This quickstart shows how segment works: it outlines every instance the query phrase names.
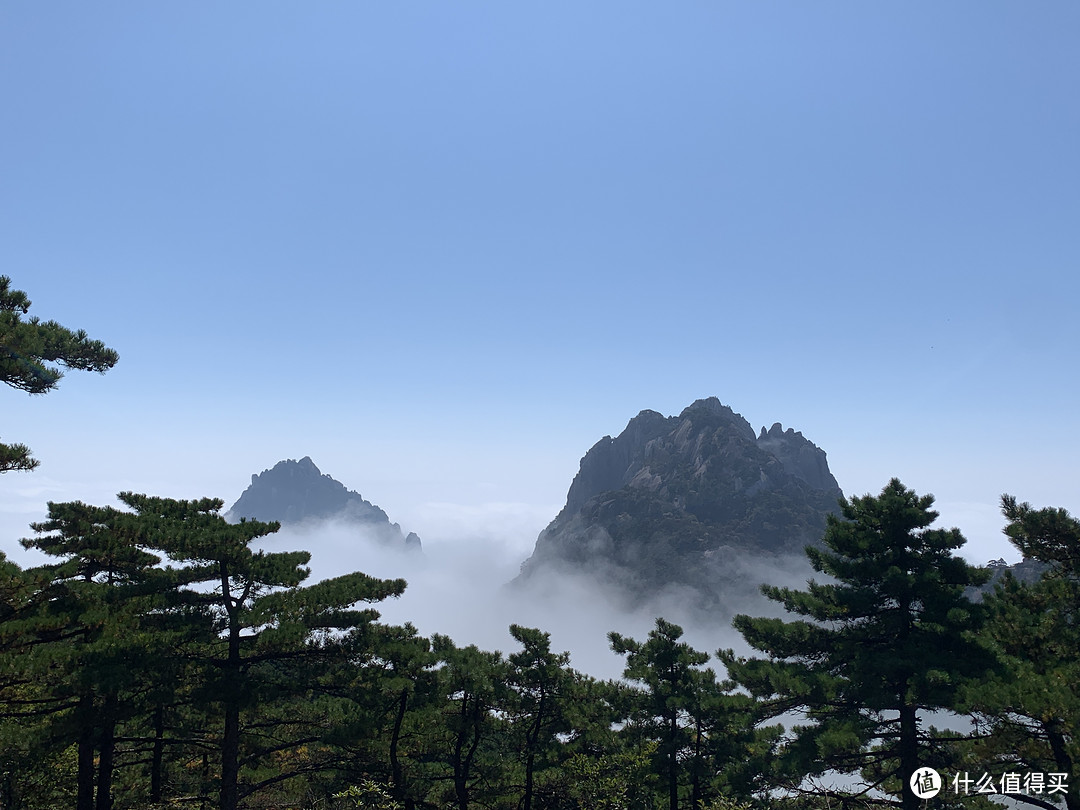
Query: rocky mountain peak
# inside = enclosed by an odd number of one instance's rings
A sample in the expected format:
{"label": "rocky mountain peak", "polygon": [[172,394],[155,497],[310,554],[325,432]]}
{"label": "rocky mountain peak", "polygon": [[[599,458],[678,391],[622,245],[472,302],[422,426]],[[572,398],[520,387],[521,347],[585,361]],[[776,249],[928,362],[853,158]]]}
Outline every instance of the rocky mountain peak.
{"label": "rocky mountain peak", "polygon": [[251,518],[262,521],[277,521],[285,525],[297,525],[328,520],[340,520],[355,525],[367,535],[387,544],[420,549],[420,539],[413,533],[404,535],[399,525],[391,522],[384,511],[327,474],[323,474],[310,457],[306,456],[298,461],[289,459],[278,462],[274,467],[252,476],[250,485],[225,515],[229,519]]}
{"label": "rocky mountain peak", "polygon": [[714,397],[695,401],[674,418],[649,410],[640,412],[615,439],[606,435],[587,452],[569,489],[566,506],[538,538],[533,555],[523,565],[520,580],[528,580],[539,572],[562,570],[593,571],[631,591],[683,584],[715,597],[718,588],[731,586],[731,573],[724,568],[734,555],[803,555],[804,546],[821,540],[827,514],[838,512],[839,487],[829,471],[825,453],[800,433],[777,424],[757,436],[747,420]]}

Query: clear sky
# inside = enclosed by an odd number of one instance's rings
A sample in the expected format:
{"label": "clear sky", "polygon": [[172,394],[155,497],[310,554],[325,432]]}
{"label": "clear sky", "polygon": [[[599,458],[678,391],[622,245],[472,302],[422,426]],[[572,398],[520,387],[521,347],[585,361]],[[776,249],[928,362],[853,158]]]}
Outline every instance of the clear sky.
{"label": "clear sky", "polygon": [[105,503],[123,489],[173,497],[238,497],[253,473],[304,454],[430,543],[466,535],[501,537],[523,553],[560,507],[582,454],[645,407],[669,414],[713,394],[759,427],[781,421],[820,445],[846,494],[878,492],[892,475],[937,498],[944,520],[969,536],[975,561],[1009,554],[996,504],[1000,493],[1077,511],[1080,192],[1080,6],[1074,2],[550,2],[260,3],[14,2],[0,4],[0,271],[31,296],[34,313],[104,340],[122,359],[106,376],[70,373],[48,397],[0,389],[0,438],[30,445],[43,464],[37,472],[0,476],[0,546],[10,553],[49,499]]}

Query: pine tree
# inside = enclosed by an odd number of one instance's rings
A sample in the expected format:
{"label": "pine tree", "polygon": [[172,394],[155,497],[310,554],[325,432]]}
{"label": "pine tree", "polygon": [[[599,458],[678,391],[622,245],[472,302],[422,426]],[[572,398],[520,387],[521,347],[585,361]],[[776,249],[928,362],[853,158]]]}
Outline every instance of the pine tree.
{"label": "pine tree", "polygon": [[[563,668],[569,680],[559,684],[557,710],[551,724],[564,729],[555,732],[554,737],[541,746],[541,766],[537,768],[534,807],[551,808],[587,808],[594,810],[652,810],[657,778],[655,774],[656,743],[627,732],[627,721],[640,694],[622,681],[602,681],[568,668]],[[519,728],[516,743],[517,751],[522,751]],[[543,767],[542,761],[551,763],[550,767]]]}
{"label": "pine tree", "polygon": [[512,711],[513,725],[518,732],[518,747],[524,759],[525,783],[521,804],[522,810],[532,810],[538,761],[541,766],[556,756],[553,750],[558,748],[558,735],[570,732],[571,728],[565,708],[572,695],[575,675],[569,668],[569,653],[552,653],[550,646],[550,633],[513,624],[509,627],[511,635],[524,649],[508,656],[509,684],[514,696]]}
{"label": "pine tree", "polygon": [[163,583],[155,567],[160,559],[140,548],[118,528],[119,510],[76,503],[48,504],[48,520],[31,525],[39,536],[21,541],[25,547],[39,550],[62,561],[33,572],[42,583],[48,578],[50,597],[27,630],[42,642],[29,662],[40,659],[40,677],[49,684],[49,701],[56,720],[54,733],[64,746],[69,741],[77,744],[77,810],[111,810],[117,727],[128,713],[131,702],[128,696],[152,665],[141,621],[155,609]]}
{"label": "pine tree", "polygon": [[920,712],[956,708],[958,689],[966,678],[982,676],[992,665],[992,656],[969,636],[980,627],[981,610],[964,596],[964,588],[985,582],[988,572],[971,567],[952,553],[965,543],[959,530],[928,529],[937,517],[931,496],[918,496],[894,478],[878,496],[855,497],[841,502],[843,518],[829,517],[823,548],[806,548],[813,569],[830,577],[828,582],[809,581],[807,591],[764,586],[763,593],[803,619],[794,621],[738,615],[733,622],[753,648],[769,655],[768,659],[737,659],[729,650],[722,656],[733,678],[766,703],[771,716],[804,711],[810,723],[797,729],[797,736],[785,752],[790,774],[797,779],[830,771],[862,773],[866,796],[875,789],[900,797],[904,810],[920,806],[908,783],[919,764],[938,764],[934,735],[921,728]]}
{"label": "pine tree", "polygon": [[[1004,670],[980,683],[972,684],[967,693],[967,703],[985,737],[976,750],[981,766],[990,773],[1015,772],[1065,773],[1071,778],[1065,799],[1068,810],[1080,810],[1080,783],[1075,770],[1080,760],[1080,697],[1075,686],[1080,680],[1080,522],[1063,509],[1036,509],[1009,496],[1002,496],[1002,508],[1009,522],[1005,532],[1025,557],[1047,563],[1048,569],[1039,581],[1030,585],[1017,582],[1010,574],[985,601],[989,616],[984,634],[1006,664]],[[1044,807],[1046,803],[1030,795],[1019,800]]]}
{"label": "pine tree", "polygon": [[453,805],[459,810],[468,810],[474,801],[477,786],[482,780],[498,784],[497,774],[506,768],[502,757],[485,757],[482,744],[496,738],[502,739],[502,726],[494,712],[504,709],[507,701],[507,665],[500,651],[483,652],[474,645],[458,648],[449,637],[436,634],[432,638],[432,649],[442,666],[438,670],[441,693],[445,700],[442,725],[443,739],[435,742],[439,749],[438,755],[450,769],[450,778],[453,788]]}
{"label": "pine tree", "polygon": [[[272,753],[280,761],[286,753],[320,742],[330,731],[319,717],[296,711],[298,697],[309,694],[315,670],[324,662],[343,655],[334,634],[376,621],[378,612],[354,607],[360,602],[374,602],[404,592],[404,580],[378,580],[358,571],[302,588],[310,555],[304,551],[271,553],[253,550],[251,542],[279,529],[279,524],[248,521],[229,525],[220,514],[223,500],[180,501],[121,492],[120,499],[135,512],[130,525],[142,545],[163,551],[171,561],[184,564],[178,579],[189,585],[185,596],[212,619],[213,634],[204,641],[198,654],[207,674],[205,695],[209,704],[220,708],[211,714],[220,724],[218,810],[236,810],[242,798],[294,776],[287,767],[242,783],[242,771],[246,764],[256,774],[259,763]],[[317,769],[319,765],[304,761],[299,768],[307,773]],[[275,713],[276,702],[290,708]]]}
{"label": "pine tree", "polygon": [[23,570],[0,554],[0,807],[36,807],[35,800],[41,800],[44,806],[71,806],[75,799],[74,749],[66,743],[57,744],[50,733],[56,724],[54,716],[70,707],[69,700],[52,692],[47,667],[53,656],[44,649],[62,638],[67,626],[67,621],[45,618],[45,608],[62,594],[63,588],[53,585],[51,572],[40,569]]}
{"label": "pine tree", "polygon": [[627,656],[624,678],[643,687],[631,695],[631,721],[626,733],[643,735],[644,739],[655,743],[657,766],[667,791],[667,808],[678,810],[681,784],[689,784],[689,806],[695,808],[715,796],[721,787],[730,789],[732,780],[745,788],[745,780],[732,779],[727,772],[733,764],[755,759],[759,743],[774,735],[772,731],[756,734],[750,726],[751,701],[743,695],[731,694],[734,683],[718,681],[712,669],[704,667],[710,657],[681,641],[682,627],[658,618],[655,626],[644,643],[613,633],[609,634],[613,651]]}
{"label": "pine tree", "polygon": [[408,755],[402,753],[403,743],[408,733],[406,724],[410,711],[422,710],[433,703],[437,690],[436,685],[438,678],[432,668],[435,660],[428,639],[419,636],[411,624],[400,627],[376,626],[375,631],[374,655],[383,662],[385,668],[379,673],[380,691],[390,699],[392,714],[387,745],[387,758],[390,766],[391,788],[395,799],[402,802],[405,810],[414,810],[416,802],[404,762]]}
{"label": "pine tree", "polygon": [[376,774],[386,774],[384,781],[391,796],[407,810],[415,810],[419,798],[426,789],[417,764],[421,752],[425,720],[436,711],[438,674],[434,671],[435,660],[429,640],[420,636],[411,624],[400,626],[373,624],[349,632],[342,642],[347,653],[322,682],[321,689],[344,700],[347,705],[332,742],[340,748],[346,761],[344,771],[353,783]]}
{"label": "pine tree", "polygon": [[1003,495],[1001,500],[1003,514],[1009,522],[1005,530],[1012,543],[1025,557],[1035,559],[1051,565],[1053,578],[1080,578],[1080,522],[1065,510],[1060,508],[1035,509],[1028,503],[1017,503],[1015,496]]}
{"label": "pine tree", "polygon": [[[55,362],[68,369],[103,372],[114,366],[118,359],[117,353],[99,341],[89,339],[84,330],[74,332],[53,321],[42,322],[36,317],[24,318],[32,304],[25,293],[11,288],[10,278],[0,275],[0,381],[31,394],[45,393],[54,389],[63,375],[61,368],[47,364]],[[0,472],[35,469],[39,462],[31,457],[29,448],[22,444],[0,444]]]}

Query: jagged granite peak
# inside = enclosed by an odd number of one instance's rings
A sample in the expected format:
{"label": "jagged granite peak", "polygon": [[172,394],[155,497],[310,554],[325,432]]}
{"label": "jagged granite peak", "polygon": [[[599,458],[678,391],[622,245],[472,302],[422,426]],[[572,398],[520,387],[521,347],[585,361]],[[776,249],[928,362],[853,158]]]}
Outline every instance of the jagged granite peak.
{"label": "jagged granite peak", "polygon": [[644,460],[644,448],[649,441],[662,435],[667,429],[669,420],[656,411],[644,410],[631,420],[617,438],[606,436],[596,443],[581,460],[580,470],[571,485],[563,513],[578,511],[589,499],[601,493],[625,486],[640,469]]}
{"label": "jagged granite peak", "polygon": [[827,514],[838,513],[842,492],[828,468],[826,453],[799,433],[778,424],[756,436],[750,422],[714,397],[698,400],[671,418],[647,409],[633,418],[616,438],[605,436],[588,451],[568,492],[566,505],[538,538],[532,555],[523,565],[519,581],[527,581],[541,571],[586,571],[638,595],[670,585],[689,586],[711,599],[732,584],[732,558],[739,555],[757,558],[804,555],[805,546],[821,541]]}
{"label": "jagged granite peak", "polygon": [[287,526],[326,520],[339,520],[355,524],[374,538],[385,543],[418,549],[422,546],[419,537],[411,531],[406,537],[398,524],[392,523],[384,511],[327,474],[323,474],[308,455],[298,461],[291,459],[280,461],[274,467],[252,475],[250,485],[225,515],[230,520],[248,518],[263,521],[278,521]]}
{"label": "jagged granite peak", "polygon": [[804,437],[802,433],[789,428],[785,431],[780,423],[775,423],[767,432],[763,426],[757,440],[758,446],[777,457],[789,473],[800,478],[812,487],[819,489],[839,491],[839,486],[829,470],[825,452]]}

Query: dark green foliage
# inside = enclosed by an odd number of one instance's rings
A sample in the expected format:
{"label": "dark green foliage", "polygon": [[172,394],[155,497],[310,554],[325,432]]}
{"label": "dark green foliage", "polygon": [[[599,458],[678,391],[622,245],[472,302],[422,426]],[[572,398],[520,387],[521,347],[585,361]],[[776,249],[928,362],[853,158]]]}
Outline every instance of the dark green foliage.
{"label": "dark green foliage", "polygon": [[1018,504],[1014,496],[1002,495],[1002,509],[1008,523],[1005,531],[1014,545],[1027,558],[1032,558],[1051,565],[1054,576],[1080,577],[1080,523],[1064,509],[1047,508],[1036,510],[1028,502]]}
{"label": "dark green foliage", "polygon": [[333,798],[340,801],[342,805],[360,810],[403,810],[403,806],[394,799],[383,786],[370,780],[363,780],[360,784],[351,786],[344,791],[334,794]]}
{"label": "dark green foliage", "polygon": [[110,810],[115,766],[117,729],[136,712],[139,692],[150,682],[159,657],[151,650],[150,633],[154,628],[154,613],[162,606],[161,595],[170,584],[156,566],[160,558],[139,548],[119,527],[123,517],[117,510],[76,503],[49,504],[48,520],[31,526],[40,536],[22,541],[25,547],[35,548],[62,561],[33,572],[43,580],[48,576],[51,598],[40,605],[32,632],[39,642],[23,662],[29,673],[47,684],[50,697],[46,735],[62,750],[73,737],[77,744],[77,810]]}
{"label": "dark green foliage", "polygon": [[550,648],[550,635],[537,629],[511,624],[510,633],[524,649],[509,656],[508,682],[512,693],[509,705],[515,745],[525,769],[523,793],[521,803],[522,810],[532,810],[536,791],[536,772],[558,764],[560,746],[558,735],[572,731],[568,713],[568,704],[574,693],[575,674],[568,669],[569,653],[554,654]]}
{"label": "dark green foliage", "polygon": [[[372,624],[378,613],[354,606],[401,593],[404,581],[381,581],[358,572],[302,588],[307,552],[269,554],[252,550],[250,542],[277,528],[274,524],[227,524],[218,514],[220,500],[176,501],[122,493],[120,498],[133,512],[77,504],[49,504],[49,520],[35,526],[41,536],[24,542],[61,560],[24,573],[4,561],[0,613],[0,691],[8,718],[0,735],[33,737],[35,748],[8,747],[1,763],[9,772],[37,750],[47,760],[75,750],[74,806],[82,810],[110,810],[115,779],[123,781],[126,801],[155,802],[176,791],[203,796],[217,784],[217,807],[233,810],[245,795],[278,790],[282,782],[298,774],[315,774],[338,766],[331,733],[342,713],[340,701],[320,686],[331,670],[353,652],[340,633]],[[26,791],[10,778],[0,783],[0,790]],[[173,565],[160,565],[166,555]]]}
{"label": "dark green foliage", "polygon": [[[304,675],[310,677],[325,659],[337,657],[339,648],[331,633],[375,621],[378,613],[353,607],[360,601],[372,602],[403,592],[403,580],[382,581],[358,572],[299,588],[307,574],[308,552],[270,553],[252,550],[251,541],[277,530],[279,524],[251,521],[229,524],[220,516],[221,500],[177,501],[121,492],[120,499],[139,516],[134,523],[141,541],[166,553],[171,560],[185,564],[181,579],[187,584],[204,583],[214,588],[185,590],[186,599],[211,619],[215,634],[202,644],[197,658],[214,701],[220,706],[222,721],[218,751],[220,769],[219,810],[234,810],[243,797],[284,779],[281,766],[287,753],[318,743],[325,734],[322,711],[297,712],[288,698],[302,698],[308,691]],[[318,769],[308,758],[293,759],[300,770]],[[279,767],[269,774],[262,771],[270,756]],[[266,705],[284,708],[268,715]]]}
{"label": "dark green foliage", "polygon": [[0,808],[21,807],[27,810],[49,810],[54,807],[75,805],[77,755],[75,745],[57,739],[58,715],[71,705],[68,691],[56,688],[60,678],[52,674],[58,660],[66,659],[68,652],[57,647],[56,640],[64,638],[68,622],[58,616],[47,620],[41,614],[62,589],[54,586],[49,572],[38,570],[24,571],[0,555]]}
{"label": "dark green foliage", "polygon": [[1070,773],[1070,789],[1066,799],[1068,810],[1080,810],[1080,783],[1075,772],[1080,759],[1080,700],[1076,687],[1080,676],[1080,523],[1063,509],[1036,509],[1009,496],[1002,496],[1003,511],[1009,522],[1005,532],[1026,557],[1048,564],[1042,579],[1029,585],[1007,576],[984,602],[989,615],[984,635],[1006,664],[1003,670],[980,682],[969,685],[965,695],[968,708],[973,713],[984,736],[978,744],[977,755],[994,773],[1025,771]]}
{"label": "dark green foliage", "polygon": [[7,727],[0,743],[3,747],[3,764],[0,773],[0,806],[6,810],[13,808],[20,810],[51,810],[76,806],[76,748],[71,746],[61,751],[42,751],[36,747],[32,729],[24,726],[16,733],[5,733],[14,730]]}
{"label": "dark green foliage", "polygon": [[627,656],[624,678],[641,684],[644,688],[635,704],[632,716],[646,737],[656,742],[659,770],[663,775],[670,810],[678,810],[680,760],[691,747],[693,726],[695,719],[693,710],[699,708],[698,694],[701,684],[700,667],[707,662],[708,656],[677,640],[683,635],[681,628],[662,619],[658,619],[646,642],[641,643],[612,632],[609,637],[613,651]]}
{"label": "dark green foliage", "polygon": [[51,716],[65,707],[64,698],[53,694],[49,686],[53,679],[43,677],[54,658],[55,651],[41,651],[41,647],[61,633],[54,630],[55,624],[43,622],[39,614],[56,591],[50,584],[52,577],[36,572],[24,571],[0,555],[0,807],[44,808],[74,805],[76,755],[73,745],[62,751],[50,732]]}
{"label": "dark green foliage", "polygon": [[690,808],[733,788],[749,789],[749,783],[736,766],[755,763],[761,752],[761,743],[776,736],[772,730],[757,735],[752,728],[751,700],[742,695],[732,694],[733,682],[718,682],[712,669],[702,668],[710,657],[680,641],[682,628],[659,618],[644,644],[612,632],[609,636],[613,651],[627,656],[624,677],[639,688],[629,695],[630,720],[625,733],[654,747],[654,769],[664,787],[668,810],[677,810],[684,795]]}
{"label": "dark green foliage", "polygon": [[[0,809],[72,807],[94,810],[179,806],[224,808],[381,806],[415,810],[670,810],[864,808],[895,802],[910,754],[944,772],[1073,771],[1077,753],[1077,584],[1069,562],[1071,518],[1006,503],[1010,534],[1050,560],[1051,573],[1033,588],[1008,581],[980,607],[965,601],[962,591],[984,577],[951,554],[963,540],[956,531],[933,530],[931,504],[894,481],[878,496],[845,501],[844,520],[831,520],[823,545],[808,552],[816,569],[831,579],[802,591],[766,588],[797,620],[737,618],[736,625],[769,659],[748,660],[720,651],[734,681],[718,681],[705,655],[682,641],[682,628],[661,619],[643,643],[611,633],[612,649],[626,657],[625,683],[603,683],[575,672],[541,629],[510,626],[519,649],[505,656],[436,636],[429,642],[412,627],[383,627],[366,603],[400,593],[405,583],[352,574],[305,587],[306,552],[270,554],[252,548],[274,524],[224,522],[219,500],[175,501],[124,493],[127,510],[53,503],[32,544],[57,562],[25,571],[0,559]],[[919,714],[929,708],[971,712],[980,733],[971,739],[923,727]],[[823,790],[813,778],[829,770],[855,773],[876,791]],[[790,710],[806,714],[808,723],[787,737],[769,721]],[[934,805],[953,810],[958,802],[939,796]],[[970,797],[966,809],[988,806],[984,797]]]}
{"label": "dark green foliage", "polygon": [[378,777],[395,801],[412,810],[425,792],[427,775],[424,759],[427,730],[439,724],[434,719],[440,711],[438,676],[433,668],[436,662],[429,640],[419,636],[412,624],[401,627],[369,624],[352,631],[341,640],[347,657],[320,682],[320,689],[343,698],[349,706],[327,740],[343,753],[345,761],[341,770],[345,779],[357,784],[370,777]]}
{"label": "dark green foliage", "polygon": [[[118,361],[118,354],[100,341],[91,340],[83,330],[74,332],[53,321],[42,322],[37,316],[23,319],[32,304],[24,292],[12,289],[8,276],[0,276],[0,381],[31,394],[45,393],[56,387],[63,374],[60,367],[48,364],[55,363],[69,369],[105,372]],[[29,448],[21,444],[0,444],[0,472],[34,469],[39,463],[31,457]]]}
{"label": "dark green foliage", "polygon": [[656,743],[645,743],[638,746],[627,746],[592,756],[577,754],[569,759],[562,770],[568,802],[558,806],[579,810],[654,810],[656,792],[659,780],[655,771]]}
{"label": "dark green foliage", "polygon": [[765,586],[762,592],[802,619],[791,621],[737,616],[733,622],[753,647],[769,655],[768,659],[740,659],[728,652],[723,657],[733,678],[764,701],[773,715],[803,710],[811,723],[799,728],[782,761],[791,784],[829,770],[860,773],[868,786],[900,798],[905,809],[918,805],[914,796],[905,786],[919,762],[938,762],[935,736],[921,727],[920,712],[956,707],[959,687],[968,679],[986,676],[994,661],[987,651],[970,637],[981,626],[981,610],[962,594],[965,588],[985,582],[987,571],[972,568],[952,553],[965,542],[959,531],[928,529],[936,518],[931,496],[918,496],[894,478],[877,497],[854,497],[843,503],[843,520],[830,517],[822,548],[810,547],[806,551],[815,570],[830,577],[828,582],[810,582],[805,592]]}
{"label": "dark green foliage", "polygon": [[440,733],[435,745],[435,754],[448,770],[447,777],[453,789],[444,793],[444,800],[460,810],[466,810],[479,798],[486,804],[497,796],[510,752],[505,735],[495,735],[504,725],[494,712],[506,706],[508,695],[507,664],[500,652],[485,652],[472,645],[459,649],[448,637],[436,634],[432,639],[432,648],[441,666],[438,670],[440,694],[445,700]]}
{"label": "dark green foliage", "polygon": [[[1003,672],[969,685],[964,694],[966,708],[974,715],[981,735],[974,752],[984,770],[995,773],[1036,771],[1075,774],[1076,763],[1080,762],[1080,701],[1075,684],[1080,683],[1080,633],[1076,623],[1077,612],[1066,607],[1075,594],[1067,581],[1049,578],[1033,585],[1025,585],[1009,578],[985,602],[989,615],[984,637],[993,644],[1005,665]],[[1073,778],[1068,799],[1069,810],[1080,808],[1080,789]]]}

